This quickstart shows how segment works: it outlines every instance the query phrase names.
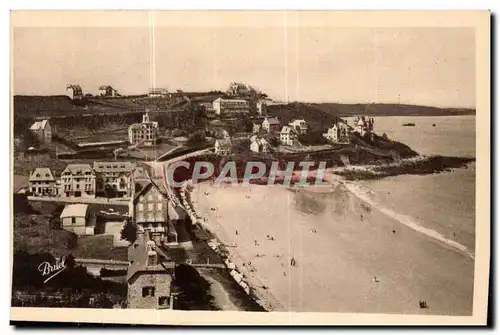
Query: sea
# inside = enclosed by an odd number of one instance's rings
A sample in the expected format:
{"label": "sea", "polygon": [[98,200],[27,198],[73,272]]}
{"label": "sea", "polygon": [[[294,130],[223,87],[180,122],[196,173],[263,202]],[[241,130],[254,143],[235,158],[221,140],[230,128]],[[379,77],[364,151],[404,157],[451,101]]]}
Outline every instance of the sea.
{"label": "sea", "polygon": [[[378,205],[389,209],[394,212],[410,217],[414,221],[426,228],[432,229],[446,238],[459,243],[474,253],[475,245],[475,193],[476,163],[472,162],[464,168],[454,169],[448,172],[426,175],[402,175],[369,181],[359,181],[360,185]],[[422,155],[430,156],[435,155],[469,157],[475,157],[476,150],[475,115],[466,116],[447,116],[425,117],[420,116],[384,117],[375,117],[374,129],[379,134],[386,133],[389,138],[406,144]],[[353,118],[347,118],[348,123],[353,125]],[[413,122],[415,127],[402,125]]]}

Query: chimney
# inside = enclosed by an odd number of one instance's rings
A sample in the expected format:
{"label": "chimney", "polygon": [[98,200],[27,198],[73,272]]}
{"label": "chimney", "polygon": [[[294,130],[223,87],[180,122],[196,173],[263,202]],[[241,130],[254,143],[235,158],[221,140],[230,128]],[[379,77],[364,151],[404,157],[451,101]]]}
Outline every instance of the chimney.
{"label": "chimney", "polygon": [[148,241],[146,247],[147,245],[147,255],[148,253],[147,260],[147,266],[156,266],[158,263],[158,256],[156,251],[155,250],[155,242],[151,241]]}

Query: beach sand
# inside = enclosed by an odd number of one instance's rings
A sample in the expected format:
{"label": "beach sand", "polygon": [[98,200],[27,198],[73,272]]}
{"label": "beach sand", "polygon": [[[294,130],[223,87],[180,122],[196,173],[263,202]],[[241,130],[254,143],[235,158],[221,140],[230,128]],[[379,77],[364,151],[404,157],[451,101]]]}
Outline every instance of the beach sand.
{"label": "beach sand", "polygon": [[[194,207],[199,215],[207,219],[206,223],[222,242],[228,245],[235,243],[237,247],[229,247],[231,253],[239,256],[233,260],[262,300],[265,308],[282,311],[320,312],[381,313],[467,315],[472,314],[474,260],[447,244],[414,230],[375,208],[350,191],[343,184],[336,183],[318,193],[310,192],[306,189],[292,190],[279,186],[266,186],[252,185],[248,187],[226,185],[218,187],[205,183],[194,186],[191,196]],[[426,301],[428,308],[419,308],[419,301]],[[296,266],[289,265],[292,257],[296,260]],[[251,266],[243,266],[243,262],[250,262]]]}

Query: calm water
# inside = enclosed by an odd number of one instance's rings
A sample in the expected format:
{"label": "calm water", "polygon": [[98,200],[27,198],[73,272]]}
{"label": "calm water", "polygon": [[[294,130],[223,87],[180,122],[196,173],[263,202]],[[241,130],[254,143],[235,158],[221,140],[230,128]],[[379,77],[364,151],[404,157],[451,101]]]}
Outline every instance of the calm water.
{"label": "calm water", "polygon": [[[367,181],[361,183],[378,203],[399,213],[410,216],[424,226],[435,230],[446,237],[462,244],[473,251],[475,244],[475,162],[466,168],[438,174],[420,176],[412,175],[404,175],[373,181]],[[375,131],[381,134],[385,132],[390,138],[405,143],[415,150],[424,155],[468,156],[475,157],[475,116],[453,116],[449,117],[375,117]],[[414,122],[416,127],[403,127],[402,123]],[[352,120],[347,121],[352,125]]]}

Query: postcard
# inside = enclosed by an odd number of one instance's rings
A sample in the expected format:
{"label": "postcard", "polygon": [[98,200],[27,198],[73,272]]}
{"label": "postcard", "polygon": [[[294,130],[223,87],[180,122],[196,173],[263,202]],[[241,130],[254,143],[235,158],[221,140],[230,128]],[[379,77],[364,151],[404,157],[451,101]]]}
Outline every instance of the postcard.
{"label": "postcard", "polygon": [[11,155],[12,216],[11,322],[28,321],[173,325],[483,325],[487,323],[490,250],[490,17],[487,11],[12,11],[11,18]]}

